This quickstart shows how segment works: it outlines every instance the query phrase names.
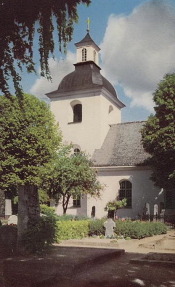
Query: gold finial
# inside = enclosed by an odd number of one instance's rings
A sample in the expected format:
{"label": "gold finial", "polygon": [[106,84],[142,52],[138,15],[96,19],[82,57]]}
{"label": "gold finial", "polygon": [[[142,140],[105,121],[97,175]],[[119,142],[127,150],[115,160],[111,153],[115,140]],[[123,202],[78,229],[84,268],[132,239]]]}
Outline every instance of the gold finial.
{"label": "gold finial", "polygon": [[90,22],[91,22],[89,18],[89,16],[86,22],[87,22],[87,32],[91,31],[90,30]]}

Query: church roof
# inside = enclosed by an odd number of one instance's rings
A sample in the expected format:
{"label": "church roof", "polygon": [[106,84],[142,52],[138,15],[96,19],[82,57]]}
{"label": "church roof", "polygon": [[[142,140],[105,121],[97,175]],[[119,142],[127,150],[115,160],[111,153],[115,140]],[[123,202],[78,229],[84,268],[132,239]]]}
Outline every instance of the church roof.
{"label": "church roof", "polygon": [[[118,99],[116,92],[114,88],[110,82],[104,77],[101,75],[100,71],[100,67],[96,65],[93,61],[86,61],[88,62],[83,62],[75,64],[75,71],[71,73],[70,73],[64,77],[59,85],[57,90],[50,93],[46,94],[49,98],[56,97],[54,96],[59,97],[59,93],[70,92],[81,90],[104,88],[111,93],[112,96],[116,99]],[[124,105],[119,100],[117,101],[120,102],[122,108]]]}
{"label": "church roof", "polygon": [[75,44],[76,47],[89,46],[95,46],[98,51],[101,49],[96,45],[96,44],[91,37],[89,33],[87,33],[85,37],[80,41],[76,43]]}
{"label": "church roof", "polygon": [[141,142],[141,134],[140,132],[146,122],[140,121],[142,122],[129,122],[125,123],[115,124],[111,126],[109,131],[101,148],[95,151],[92,158],[95,166],[134,166],[143,164],[145,160],[149,158],[149,154],[145,152]]}

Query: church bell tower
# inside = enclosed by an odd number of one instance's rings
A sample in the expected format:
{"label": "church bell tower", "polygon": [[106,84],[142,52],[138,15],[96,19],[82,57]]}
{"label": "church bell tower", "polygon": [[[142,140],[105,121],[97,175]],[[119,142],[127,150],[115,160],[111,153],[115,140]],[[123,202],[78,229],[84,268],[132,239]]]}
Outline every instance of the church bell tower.
{"label": "church bell tower", "polygon": [[75,65],[75,70],[64,77],[59,85],[57,90],[46,94],[50,99],[51,103],[51,109],[55,116],[56,121],[58,122],[63,135],[63,142],[68,143],[72,142],[74,146],[74,150],[76,151],[80,150],[92,155],[95,149],[99,149],[101,147],[109,129],[111,124],[121,123],[121,109],[125,106],[118,98],[115,89],[109,81],[101,75],[99,64],[99,53],[100,49],[92,39],[89,32],[89,22],[86,36],[79,42],[75,44],[77,52],[77,62]]}

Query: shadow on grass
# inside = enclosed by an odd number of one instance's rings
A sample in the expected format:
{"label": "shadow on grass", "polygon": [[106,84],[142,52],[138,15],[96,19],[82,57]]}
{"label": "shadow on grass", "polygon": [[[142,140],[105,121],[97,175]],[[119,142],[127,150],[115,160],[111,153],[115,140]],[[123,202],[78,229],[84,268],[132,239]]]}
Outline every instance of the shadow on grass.
{"label": "shadow on grass", "polygon": [[[144,254],[130,253],[121,254],[121,250],[112,249],[96,248],[72,247],[64,247],[54,246],[52,249],[50,254],[41,260],[35,261],[35,268],[32,269],[31,276],[35,277],[35,271],[37,271],[37,280],[31,284],[29,281],[25,281],[27,285],[23,285],[24,281],[22,282],[19,277],[21,274],[25,275],[22,269],[20,270],[20,274],[16,274],[18,283],[15,287],[90,287],[135,287],[139,286],[150,287],[158,287],[162,286],[167,287],[175,287],[175,272],[173,268],[168,268],[159,266],[149,266],[149,264],[142,265],[132,264],[130,263],[130,259],[138,257],[139,259]],[[50,262],[48,266],[44,271],[49,273],[51,269],[53,277],[48,280],[43,281],[42,275],[39,271],[42,270],[47,260]],[[24,261],[20,268],[24,268],[26,263]],[[29,268],[26,277],[30,275]],[[15,258],[13,258],[14,262],[15,267]],[[20,269],[16,266],[16,270]],[[5,287],[9,287],[7,284]],[[12,270],[10,272],[12,275]]]}

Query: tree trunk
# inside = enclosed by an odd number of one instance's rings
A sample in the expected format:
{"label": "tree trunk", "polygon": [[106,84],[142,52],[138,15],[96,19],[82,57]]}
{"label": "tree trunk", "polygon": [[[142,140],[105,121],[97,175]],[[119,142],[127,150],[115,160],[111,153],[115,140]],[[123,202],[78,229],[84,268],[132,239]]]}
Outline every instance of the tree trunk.
{"label": "tree trunk", "polygon": [[5,195],[4,190],[3,192],[0,188],[0,217],[5,217]]}
{"label": "tree trunk", "polygon": [[66,196],[65,194],[63,197],[62,207],[63,205],[63,214],[66,214],[67,209],[70,197],[69,195]]}
{"label": "tree trunk", "polygon": [[23,185],[25,186],[20,186],[18,192],[18,245],[20,249],[20,242],[23,234],[27,229],[30,222],[40,217],[40,212],[39,199],[38,190],[36,186],[32,185]]}

